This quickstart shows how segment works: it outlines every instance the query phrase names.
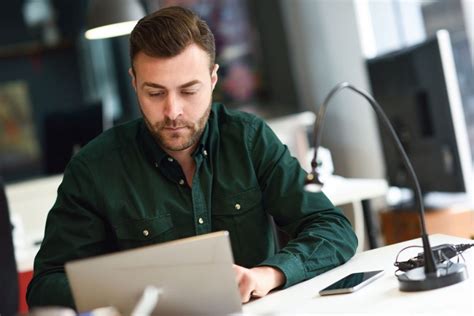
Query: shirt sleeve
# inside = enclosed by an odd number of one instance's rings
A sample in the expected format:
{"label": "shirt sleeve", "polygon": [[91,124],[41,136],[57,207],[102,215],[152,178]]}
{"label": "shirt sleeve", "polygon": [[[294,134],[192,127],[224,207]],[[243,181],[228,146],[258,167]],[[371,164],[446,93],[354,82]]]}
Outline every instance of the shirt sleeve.
{"label": "shirt sleeve", "polygon": [[69,261],[80,258],[84,258],[108,252],[107,230],[103,220],[98,212],[97,201],[94,186],[93,176],[85,163],[78,158],[74,158],[65,171],[63,180],[58,190],[58,197],[47,218],[44,238],[34,264],[34,276],[28,287],[27,296],[27,301],[30,308],[37,306],[65,306],[75,308],[69,285],[64,268],[64,264]]}
{"label": "shirt sleeve", "polygon": [[307,174],[301,167],[297,159],[291,156],[286,146],[282,144],[275,134],[263,121],[255,119],[253,136],[250,141],[253,160],[259,183],[263,193],[263,201],[265,210],[273,217],[276,225],[290,236],[290,240],[286,246],[273,256],[266,259],[260,265],[271,266],[281,270],[287,279],[283,287],[287,287],[322,273],[344,263],[353,256],[357,247],[357,238],[350,223],[341,210],[335,207],[323,193],[313,193],[304,191],[304,181]]}

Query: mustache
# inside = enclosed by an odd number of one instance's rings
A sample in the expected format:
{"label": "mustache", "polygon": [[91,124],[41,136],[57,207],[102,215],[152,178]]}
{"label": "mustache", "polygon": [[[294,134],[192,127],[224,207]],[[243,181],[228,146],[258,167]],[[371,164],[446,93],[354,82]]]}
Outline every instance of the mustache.
{"label": "mustache", "polygon": [[172,120],[168,118],[165,118],[165,120],[157,123],[155,126],[157,129],[161,130],[167,128],[192,128],[193,126],[194,125],[189,122],[184,120]]}

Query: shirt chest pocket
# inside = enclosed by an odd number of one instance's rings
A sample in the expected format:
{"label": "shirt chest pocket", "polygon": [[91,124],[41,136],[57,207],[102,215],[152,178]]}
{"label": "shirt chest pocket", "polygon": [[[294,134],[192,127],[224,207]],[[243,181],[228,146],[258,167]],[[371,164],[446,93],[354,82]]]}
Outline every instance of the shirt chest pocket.
{"label": "shirt chest pocket", "polygon": [[256,231],[259,231],[261,226],[266,224],[267,216],[263,208],[261,189],[257,187],[233,195],[221,196],[217,195],[213,202],[212,217],[212,224],[213,230],[228,230],[231,236],[231,240],[239,235],[243,236],[248,235],[248,237]]}
{"label": "shirt chest pocket", "polygon": [[129,220],[121,222],[114,227],[118,243],[119,249],[124,249],[133,248],[170,240],[172,239],[172,232],[173,224],[171,215],[162,216],[153,218],[148,218],[133,220]]}
{"label": "shirt chest pocket", "polygon": [[262,210],[262,196],[260,188],[256,187],[236,194],[226,195],[221,196],[221,195],[216,194],[216,197],[213,202],[213,208],[212,215],[218,217],[225,216],[236,217],[240,217],[253,210]]}

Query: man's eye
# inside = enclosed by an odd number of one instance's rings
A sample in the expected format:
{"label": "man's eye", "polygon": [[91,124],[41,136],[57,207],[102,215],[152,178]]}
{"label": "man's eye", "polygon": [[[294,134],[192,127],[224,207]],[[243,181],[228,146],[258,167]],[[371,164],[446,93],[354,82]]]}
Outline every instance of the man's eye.
{"label": "man's eye", "polygon": [[150,92],[148,95],[151,97],[158,97],[164,95],[164,93],[162,92]]}
{"label": "man's eye", "polygon": [[187,95],[192,95],[196,94],[197,91],[190,91],[186,90],[181,92],[184,94]]}

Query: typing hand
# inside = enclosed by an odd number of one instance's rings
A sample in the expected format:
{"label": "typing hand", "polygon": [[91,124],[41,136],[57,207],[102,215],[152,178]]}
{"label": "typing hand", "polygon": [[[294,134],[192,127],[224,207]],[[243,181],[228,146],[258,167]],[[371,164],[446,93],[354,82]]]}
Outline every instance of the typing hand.
{"label": "typing hand", "polygon": [[242,303],[246,303],[253,297],[262,297],[268,294],[271,290],[280,286],[285,282],[285,276],[281,271],[275,268],[267,266],[262,266],[249,269],[233,264],[234,269],[236,273],[236,280],[239,286]]}

